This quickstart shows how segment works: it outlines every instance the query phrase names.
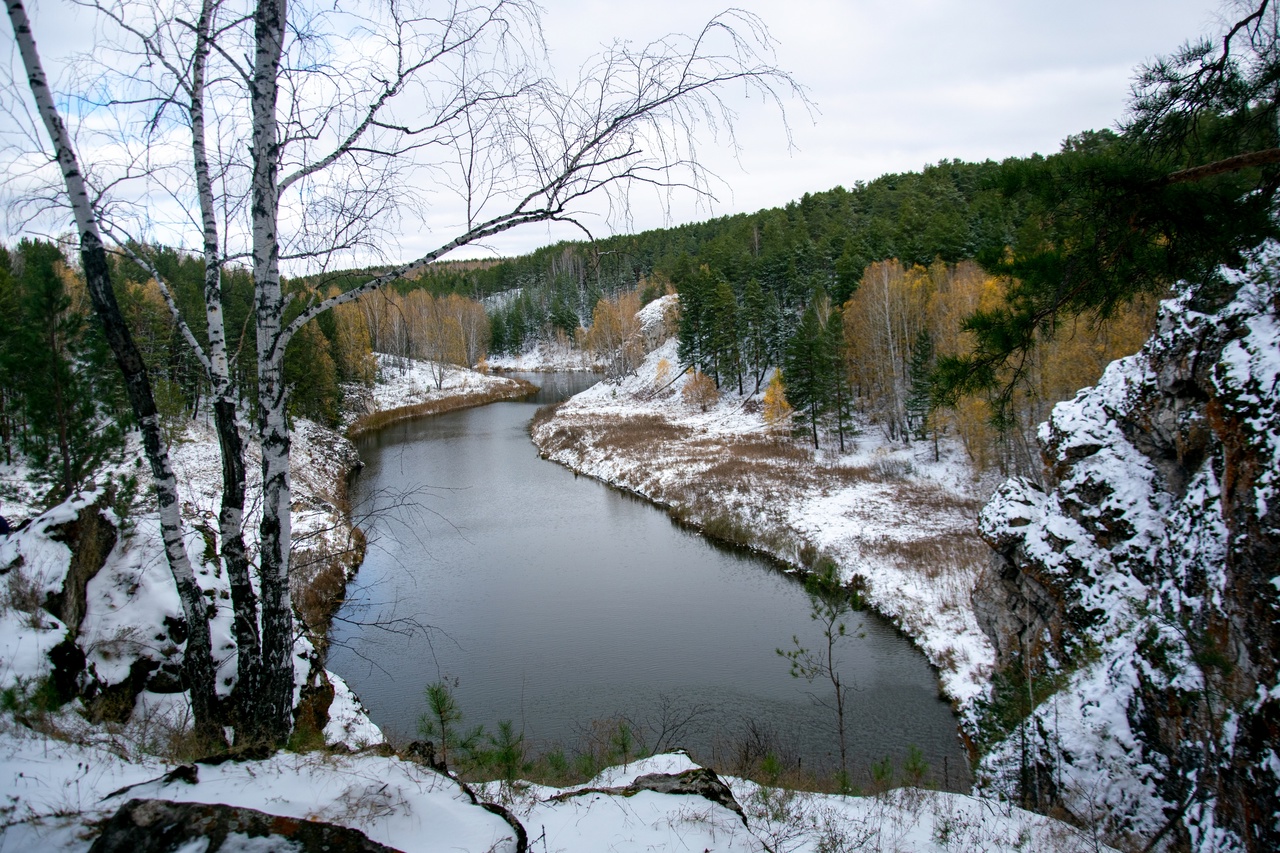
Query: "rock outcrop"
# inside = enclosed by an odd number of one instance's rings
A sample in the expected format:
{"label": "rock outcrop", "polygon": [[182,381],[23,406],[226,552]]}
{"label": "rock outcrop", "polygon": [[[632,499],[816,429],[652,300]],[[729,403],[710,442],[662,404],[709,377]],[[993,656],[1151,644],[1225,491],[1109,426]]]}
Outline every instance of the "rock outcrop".
{"label": "rock outcrop", "polygon": [[101,833],[90,848],[91,853],[174,853],[193,850],[227,853],[250,850],[265,853],[394,853],[394,849],[373,841],[357,830],[325,822],[272,815],[251,809],[220,804],[185,803],[150,799],[134,799],[122,806],[103,827]]}
{"label": "rock outcrop", "polygon": [[1205,305],[1224,283],[1194,288],[1164,306],[1157,332],[1140,353],[1112,364],[1097,385],[1058,405],[1038,433],[1049,484],[1046,492],[1023,480],[1006,482],[984,510],[980,528],[997,555],[974,596],[980,623],[997,647],[998,673],[992,698],[980,710],[979,726],[987,735],[979,785],[1045,808],[1060,807],[1118,840],[1201,850],[1280,850],[1280,701],[1280,458],[1280,250],[1269,246],[1244,273],[1226,273],[1227,304]]}

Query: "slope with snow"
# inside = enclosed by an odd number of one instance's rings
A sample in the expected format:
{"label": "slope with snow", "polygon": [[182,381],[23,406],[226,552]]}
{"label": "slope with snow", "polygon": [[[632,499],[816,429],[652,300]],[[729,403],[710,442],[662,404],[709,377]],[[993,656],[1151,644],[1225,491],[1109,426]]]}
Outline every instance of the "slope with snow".
{"label": "slope with snow", "polygon": [[[186,630],[181,607],[160,542],[157,515],[145,484],[134,493],[128,484],[147,478],[134,435],[121,463],[103,474],[96,487],[42,513],[21,466],[4,469],[4,513],[16,530],[0,540],[0,688],[29,692],[48,676],[69,683],[90,716],[120,721],[122,737],[146,737],[136,731],[160,727],[171,734],[180,731],[190,713],[178,679]],[[338,587],[357,570],[361,557],[361,540],[348,517],[345,499],[346,477],[359,463],[353,444],[340,435],[305,419],[294,421],[292,453],[294,600],[325,570],[341,572]],[[183,505],[187,549],[214,614],[211,625],[220,693],[226,695],[235,681],[235,663],[229,587],[214,550],[221,486],[221,466],[216,435],[207,418],[190,420],[169,450]],[[434,381],[435,366],[409,361],[383,365],[369,404],[374,412],[444,400],[456,405],[494,393],[525,393],[518,383],[461,369],[449,369],[442,384]],[[333,687],[324,735],[328,743],[358,747],[384,740],[345,684],[325,669],[305,631],[295,643],[297,690]],[[246,439],[247,493],[245,531],[256,530],[260,509],[260,460],[255,442]],[[89,548],[81,527],[107,531],[97,563],[85,570],[92,576],[74,578],[72,546]],[[62,663],[63,675],[49,656],[70,633],[84,663]],[[56,616],[67,609],[47,606],[51,598],[65,598],[72,589],[85,601],[73,611],[77,625],[67,625]]]}
{"label": "slope with snow", "polygon": [[[124,757],[107,745],[58,743],[19,728],[0,730],[0,850],[88,851],[98,826],[130,799],[227,804],[294,819],[325,822],[355,829],[374,841],[402,851],[500,853],[518,850],[514,825],[472,801],[465,788],[449,775],[405,759],[374,754],[280,753],[264,760],[199,763],[172,774],[173,766],[149,757]],[[657,791],[697,770],[685,755],[661,755],[606,770],[585,785],[560,789],[522,783],[489,783],[478,790],[481,800],[503,804],[527,835],[529,850],[562,853],[651,853],[655,851],[725,851],[809,853],[858,849],[934,853],[969,851],[1071,853],[1100,850],[1088,836],[1050,819],[961,795],[902,788],[873,798],[815,795],[762,786],[741,779],[724,779],[729,798]],[[239,849],[297,849],[266,846],[264,839],[241,839]]]}

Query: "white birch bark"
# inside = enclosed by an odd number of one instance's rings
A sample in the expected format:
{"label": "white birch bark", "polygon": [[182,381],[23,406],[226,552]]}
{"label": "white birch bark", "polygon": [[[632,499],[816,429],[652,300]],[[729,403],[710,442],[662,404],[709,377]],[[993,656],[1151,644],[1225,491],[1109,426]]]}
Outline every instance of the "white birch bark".
{"label": "white birch bark", "polygon": [[282,369],[287,338],[282,331],[285,302],[280,280],[278,220],[279,200],[279,148],[277,106],[280,67],[286,24],[286,0],[260,0],[255,13],[255,54],[251,88],[252,110],[252,248],[257,334],[258,406],[258,435],[262,456],[263,509],[259,532],[263,672],[258,717],[254,722],[260,735],[273,742],[283,742],[292,730],[293,670],[292,666],[293,618],[288,578],[291,529],[290,438],[286,415],[286,388]]}
{"label": "white birch bark", "polygon": [[[236,550],[235,533],[242,524],[242,450],[238,449],[217,272],[222,258],[238,257],[220,246],[213,209],[234,210],[248,197],[248,240],[254,280],[257,381],[256,439],[262,448],[263,510],[259,535],[261,676],[256,712],[248,722],[254,739],[283,743],[292,727],[294,625],[289,590],[290,499],[289,438],[283,365],[287,343],[311,318],[425,266],[454,250],[524,224],[552,220],[576,222],[572,209],[586,196],[603,192],[624,205],[629,184],[710,194],[709,174],[697,161],[694,130],[712,125],[731,134],[732,109],[715,93],[726,84],[740,84],[779,104],[779,89],[804,98],[792,79],[760,58],[771,50],[768,35],[754,15],[731,10],[712,20],[696,37],[660,39],[637,52],[620,42],[570,91],[537,74],[540,30],[536,5],[515,0],[451,7],[443,17],[404,18],[396,5],[380,20],[387,33],[386,73],[376,67],[354,78],[335,66],[307,79],[339,83],[328,93],[305,86],[286,87],[296,100],[279,105],[287,28],[286,0],[258,0],[254,7],[252,69],[239,58],[245,18],[205,30],[213,3],[202,1],[195,71],[210,60],[209,81],[196,77],[191,99],[192,142],[206,265],[207,358],[224,452],[224,512],[221,517],[224,559]],[[463,162],[451,185],[466,201],[467,223],[435,249],[330,299],[316,297],[290,320],[280,277],[281,258],[333,258],[338,252],[372,245],[378,214],[399,209],[383,199],[395,195],[400,162],[438,177]],[[217,151],[249,151],[249,184],[221,185],[221,198],[207,179],[211,165],[205,142]],[[249,108],[248,138],[205,138],[204,126],[235,128],[247,96]],[[419,125],[405,125],[413,106],[395,106],[403,91],[431,92]],[[251,598],[236,600],[237,630],[250,627]],[[300,228],[281,235],[282,191],[290,186],[288,217]],[[182,88],[192,84],[185,56],[170,69]],[[245,86],[219,101],[215,90],[228,79]],[[222,241],[244,240],[229,219]],[[340,35],[299,31],[299,41]],[[137,104],[123,95],[117,106],[126,111]],[[324,204],[307,207],[315,193],[326,194]],[[311,220],[309,210],[319,210],[332,219]],[[526,52],[520,28],[536,45]],[[141,38],[122,16],[120,26]],[[197,96],[208,85],[209,104]],[[230,69],[214,74],[213,61]]]}
{"label": "white birch bark", "polygon": [[41,64],[30,23],[21,0],[7,0],[7,10],[37,108],[51,140],[75,218],[87,287],[111,348],[124,375],[127,391],[142,433],[144,446],[155,482],[165,552],[177,588],[188,627],[184,667],[197,730],[203,737],[222,742],[221,717],[216,692],[216,670],[213,664],[207,602],[197,582],[185,547],[177,482],[171,468],[145,366],[116,303],[96,216],[69,136],[57,110]]}
{"label": "white birch bark", "polygon": [[261,653],[257,606],[243,534],[243,521],[246,490],[246,470],[237,414],[237,398],[231,376],[223,314],[221,247],[207,149],[205,123],[205,78],[211,45],[210,34],[215,5],[211,0],[203,0],[196,28],[196,45],[192,67],[189,114],[191,123],[193,166],[200,205],[204,262],[204,295],[208,349],[207,367],[211,385],[222,464],[223,484],[219,517],[221,557],[228,574],[233,610],[233,624],[237,653],[237,680],[234,693],[237,737],[251,732],[249,704],[257,694],[261,675]]}

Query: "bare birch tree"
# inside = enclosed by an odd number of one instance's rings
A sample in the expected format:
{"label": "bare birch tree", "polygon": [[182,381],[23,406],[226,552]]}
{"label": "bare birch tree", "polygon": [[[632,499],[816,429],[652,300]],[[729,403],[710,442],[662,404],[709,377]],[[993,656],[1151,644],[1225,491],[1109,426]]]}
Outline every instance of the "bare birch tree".
{"label": "bare birch tree", "polygon": [[183,665],[198,733],[209,740],[221,741],[215,671],[212,658],[210,628],[204,599],[185,548],[177,482],[169,462],[168,453],[145,364],[118,307],[110,278],[109,265],[94,206],[69,134],[57,108],[40,60],[30,24],[21,0],[9,0],[7,10],[40,119],[49,136],[79,236],[82,266],[93,307],[103,324],[107,340],[122,371],[128,395],[138,421],[156,489],[164,548],[189,628]]}
{"label": "bare birch tree", "polygon": [[[116,32],[115,68],[134,58],[124,74],[103,73],[94,88],[108,87],[118,150],[139,149],[141,160],[94,164],[94,194],[72,182],[75,152],[46,85],[37,93],[35,45],[20,0],[7,3],[37,100],[53,141],[84,247],[101,247],[95,222],[120,243],[163,234],[168,241],[200,248],[206,262],[205,341],[184,329],[211,376],[224,446],[223,560],[238,566],[245,476],[222,326],[218,273],[229,261],[248,260],[254,277],[256,358],[255,442],[261,447],[263,506],[256,542],[258,598],[245,572],[235,606],[241,679],[253,681],[254,708],[238,723],[255,738],[279,744],[292,730],[294,616],[288,590],[291,488],[284,351],[307,322],[463,247],[522,225],[552,220],[582,224],[588,199],[604,197],[616,213],[625,212],[632,187],[710,194],[712,177],[699,160],[699,134],[708,129],[732,136],[734,107],[724,99],[732,88],[781,107],[785,97],[804,96],[794,81],[770,63],[770,36],[756,17],[734,10],[715,17],[695,37],[671,36],[638,48],[615,42],[568,87],[545,73],[538,8],[524,0],[479,0],[473,3],[388,2],[375,9],[262,0],[255,5],[210,1],[162,6],[103,0],[93,5]],[[423,211],[425,190],[456,196],[464,212],[456,229],[435,236],[435,248],[335,295],[293,299],[282,280],[283,263],[316,270],[386,249],[386,227]],[[176,581],[185,582],[176,486],[172,484],[165,532]],[[165,158],[163,145],[179,129],[191,140],[188,156]],[[207,613],[190,608],[193,636],[208,627]],[[153,464],[158,481],[164,473],[162,445]]]}

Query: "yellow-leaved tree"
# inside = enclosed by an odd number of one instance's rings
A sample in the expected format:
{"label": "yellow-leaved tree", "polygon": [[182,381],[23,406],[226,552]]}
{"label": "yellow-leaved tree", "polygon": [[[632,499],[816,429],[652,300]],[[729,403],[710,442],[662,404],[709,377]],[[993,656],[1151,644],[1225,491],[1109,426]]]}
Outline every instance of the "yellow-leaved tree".
{"label": "yellow-leaved tree", "polygon": [[776,369],[766,389],[763,404],[763,418],[767,427],[770,432],[782,432],[789,431],[793,408],[786,399],[784,382],[781,369]]}
{"label": "yellow-leaved tree", "polygon": [[700,371],[695,371],[691,377],[686,381],[682,394],[682,398],[686,404],[699,406],[701,411],[705,412],[718,401],[719,395],[714,382],[710,377]]}
{"label": "yellow-leaved tree", "polygon": [[657,364],[653,383],[656,388],[660,389],[665,386],[670,377],[671,362],[667,359],[662,357]]}

